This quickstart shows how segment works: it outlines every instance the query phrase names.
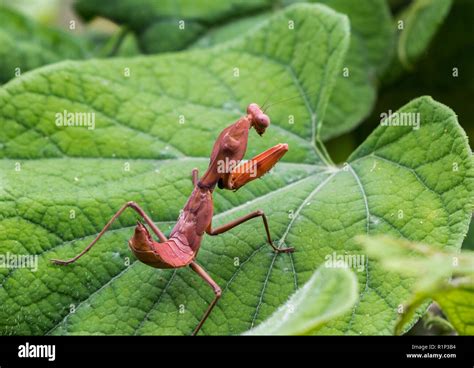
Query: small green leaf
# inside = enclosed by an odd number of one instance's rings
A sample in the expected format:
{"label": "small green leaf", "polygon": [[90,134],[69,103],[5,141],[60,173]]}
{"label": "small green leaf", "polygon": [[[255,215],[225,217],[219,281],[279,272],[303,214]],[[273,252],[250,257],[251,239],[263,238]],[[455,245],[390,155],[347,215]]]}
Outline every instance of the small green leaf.
{"label": "small green leaf", "polygon": [[452,0],[416,0],[406,9],[400,17],[405,23],[405,27],[402,31],[398,40],[397,53],[400,62],[406,68],[411,69],[416,59],[425,51],[436,32],[449,12],[452,4]]}
{"label": "small green leaf", "polygon": [[397,57],[393,59],[392,64],[387,71],[387,75],[383,79],[384,83],[390,82],[396,79],[405,71],[413,70],[414,65],[427,49],[431,41],[451,9],[452,0],[414,0],[402,12],[395,17],[395,25],[397,29],[396,55]]}
{"label": "small green leaf", "polygon": [[328,268],[321,266],[307,282],[298,291],[293,294],[287,302],[276,311],[270,318],[263,322],[257,327],[247,332],[246,335],[295,335],[310,334],[312,330],[322,325],[333,318],[350,310],[357,300],[358,295],[357,286],[358,288],[357,279],[352,271],[344,268]]}

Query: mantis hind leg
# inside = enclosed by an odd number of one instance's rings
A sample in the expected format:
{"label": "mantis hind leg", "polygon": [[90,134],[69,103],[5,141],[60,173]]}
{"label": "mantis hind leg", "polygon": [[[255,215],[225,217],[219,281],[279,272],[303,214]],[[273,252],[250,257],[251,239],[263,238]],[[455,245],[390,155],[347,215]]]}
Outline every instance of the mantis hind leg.
{"label": "mantis hind leg", "polygon": [[208,307],[200,321],[191,335],[196,335],[199,331],[213,309],[217,302],[221,296],[222,292],[219,286],[209,275],[203,268],[194,261],[190,264],[190,268],[194,271],[210,285],[214,292],[215,296],[213,300]]}
{"label": "mantis hind leg", "polygon": [[168,241],[166,237],[153,222],[150,218],[139,205],[134,202],[127,202],[115,213],[109,221],[99,233],[96,237],[84,250],[74,257],[70,259],[66,260],[50,259],[55,264],[62,265],[66,265],[74,262],[82,256],[92,248],[102,236],[110,227],[117,218],[129,207],[136,211],[145,221],[150,227],[160,240],[162,242]]}

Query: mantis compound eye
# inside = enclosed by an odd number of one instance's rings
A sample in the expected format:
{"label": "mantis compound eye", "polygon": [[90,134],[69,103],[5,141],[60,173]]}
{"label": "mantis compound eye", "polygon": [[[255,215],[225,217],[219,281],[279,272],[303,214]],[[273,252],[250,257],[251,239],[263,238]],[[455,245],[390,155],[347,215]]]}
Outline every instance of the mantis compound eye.
{"label": "mantis compound eye", "polygon": [[270,120],[268,116],[262,113],[258,115],[257,115],[254,121],[254,126],[258,134],[262,135],[270,124]]}

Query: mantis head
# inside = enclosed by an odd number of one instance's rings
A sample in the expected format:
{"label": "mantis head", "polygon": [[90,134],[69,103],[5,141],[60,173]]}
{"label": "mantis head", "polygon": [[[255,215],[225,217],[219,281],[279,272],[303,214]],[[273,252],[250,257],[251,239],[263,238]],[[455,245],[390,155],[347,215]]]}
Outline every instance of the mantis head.
{"label": "mantis head", "polygon": [[260,135],[262,135],[270,124],[270,119],[261,109],[256,103],[251,103],[247,108],[248,118],[251,124],[251,126],[255,128],[256,132]]}

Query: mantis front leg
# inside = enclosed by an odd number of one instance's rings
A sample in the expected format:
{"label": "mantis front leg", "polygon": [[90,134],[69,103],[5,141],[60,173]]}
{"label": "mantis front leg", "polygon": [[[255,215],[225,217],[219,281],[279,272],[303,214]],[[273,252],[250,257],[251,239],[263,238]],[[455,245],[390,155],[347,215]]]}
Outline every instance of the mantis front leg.
{"label": "mantis front leg", "polygon": [[267,218],[262,210],[256,210],[238,219],[234,220],[227,224],[219,227],[215,229],[212,229],[212,222],[206,231],[206,233],[212,236],[218,235],[223,233],[251,219],[258,217],[262,218],[267,237],[268,244],[272,247],[275,252],[280,253],[290,253],[294,251],[294,247],[279,248],[274,245],[271,237]]}

